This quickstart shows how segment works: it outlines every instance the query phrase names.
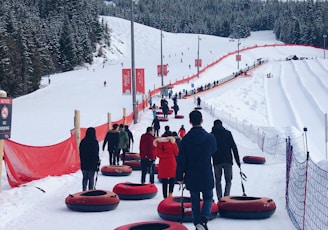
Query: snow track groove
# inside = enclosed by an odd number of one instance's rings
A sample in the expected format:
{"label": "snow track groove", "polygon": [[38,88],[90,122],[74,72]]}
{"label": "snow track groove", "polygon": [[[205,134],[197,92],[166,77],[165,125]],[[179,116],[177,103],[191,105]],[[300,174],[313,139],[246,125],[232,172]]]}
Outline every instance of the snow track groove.
{"label": "snow track groove", "polygon": [[[284,69],[281,62],[272,62],[272,71],[271,73],[273,77],[271,78],[266,78],[265,85],[265,96],[268,103],[268,114],[270,123],[274,126],[286,127],[289,126],[297,126],[295,114],[293,110],[290,106],[290,103],[286,94],[286,90],[283,84],[281,79],[284,74]],[[285,117],[283,124],[277,124],[275,118],[279,117],[279,115]],[[276,97],[269,96],[271,95],[276,95]],[[281,93],[275,93],[279,91]]]}

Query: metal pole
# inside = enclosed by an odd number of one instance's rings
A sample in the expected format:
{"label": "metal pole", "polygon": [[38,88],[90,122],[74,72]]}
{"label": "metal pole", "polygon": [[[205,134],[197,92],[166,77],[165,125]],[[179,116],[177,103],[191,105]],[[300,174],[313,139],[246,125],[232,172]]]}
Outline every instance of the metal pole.
{"label": "metal pole", "polygon": [[326,159],[327,161],[327,151],[328,137],[328,119],[327,114],[326,112],[324,116],[325,116],[324,120],[325,118],[325,145]]}
{"label": "metal pole", "polygon": [[237,67],[238,71],[239,69],[239,48],[240,44],[240,40],[238,37],[238,54]]}
{"label": "metal pole", "polygon": [[199,79],[199,67],[200,63],[199,56],[199,44],[200,38],[198,34],[198,43],[197,58],[197,76]]}
{"label": "metal pole", "polygon": [[136,99],[136,91],[135,66],[135,62],[134,43],[134,19],[133,4],[133,0],[131,0],[131,62],[132,68],[131,68],[132,86],[132,92],[133,108],[133,112],[134,124],[136,124],[138,119],[138,115]]}
{"label": "metal pole", "polygon": [[324,42],[324,60],[325,58],[325,40],[326,36],[325,35],[323,36]]}
{"label": "metal pole", "polygon": [[162,40],[163,36],[162,33],[162,29],[161,32],[160,36],[161,36],[160,40],[161,52],[160,51],[161,57],[161,86],[164,86],[163,73],[163,47]]}

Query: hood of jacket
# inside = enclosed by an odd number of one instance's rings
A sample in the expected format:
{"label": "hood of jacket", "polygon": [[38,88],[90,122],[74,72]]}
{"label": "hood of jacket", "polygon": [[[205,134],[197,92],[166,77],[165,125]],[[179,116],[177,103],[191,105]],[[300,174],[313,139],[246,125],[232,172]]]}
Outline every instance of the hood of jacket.
{"label": "hood of jacket", "polygon": [[174,137],[170,136],[168,137],[162,137],[156,138],[153,142],[153,144],[156,148],[158,144],[160,142],[168,142],[175,143],[176,141]]}

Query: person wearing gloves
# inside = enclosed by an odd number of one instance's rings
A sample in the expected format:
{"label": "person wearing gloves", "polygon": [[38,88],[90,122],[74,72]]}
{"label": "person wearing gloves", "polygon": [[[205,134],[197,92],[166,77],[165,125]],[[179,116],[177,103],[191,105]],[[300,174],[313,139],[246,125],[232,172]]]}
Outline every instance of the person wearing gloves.
{"label": "person wearing gloves", "polygon": [[174,189],[176,169],[176,157],[179,151],[176,142],[175,138],[172,136],[168,136],[164,137],[156,138],[153,142],[153,144],[155,148],[155,153],[158,158],[159,158],[158,173],[158,177],[161,181],[162,185],[163,198],[171,197]]}
{"label": "person wearing gloves", "polygon": [[[215,183],[218,201],[224,196],[228,196],[230,195],[232,176],[232,168],[233,164],[232,153],[237,164],[240,169],[240,159],[237,147],[230,131],[226,129],[222,126],[222,121],[218,119],[214,121],[214,125],[212,128],[212,134],[215,136],[217,145],[217,150],[212,156],[215,178]],[[225,186],[224,193],[222,193],[222,189],[221,182],[222,173],[224,173],[225,182]]]}

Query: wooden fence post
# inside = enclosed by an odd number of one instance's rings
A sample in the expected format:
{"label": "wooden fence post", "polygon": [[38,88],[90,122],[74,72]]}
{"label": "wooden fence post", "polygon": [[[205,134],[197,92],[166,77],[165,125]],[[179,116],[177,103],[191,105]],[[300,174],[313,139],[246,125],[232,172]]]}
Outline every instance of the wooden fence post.
{"label": "wooden fence post", "polygon": [[80,112],[79,110],[75,110],[74,121],[75,138],[76,138],[77,150],[79,153],[79,146],[81,139],[80,121]]}
{"label": "wooden fence post", "polygon": [[[0,139],[0,192],[2,191],[1,186],[2,171],[2,167],[4,154],[4,139]],[[0,93],[0,97],[7,97],[7,93],[5,91],[1,90]]]}

